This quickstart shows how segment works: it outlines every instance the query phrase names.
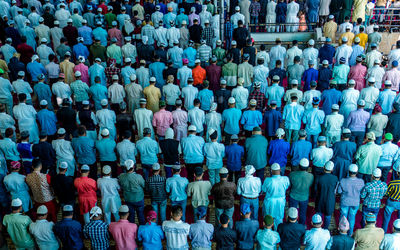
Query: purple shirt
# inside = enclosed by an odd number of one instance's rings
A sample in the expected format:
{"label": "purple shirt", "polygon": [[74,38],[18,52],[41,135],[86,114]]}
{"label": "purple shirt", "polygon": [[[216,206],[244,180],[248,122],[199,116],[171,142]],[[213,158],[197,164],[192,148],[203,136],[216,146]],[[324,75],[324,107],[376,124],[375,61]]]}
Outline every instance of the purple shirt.
{"label": "purple shirt", "polygon": [[341,196],[341,206],[356,206],[358,207],[360,203],[360,193],[364,186],[364,182],[362,179],[355,177],[347,177],[349,178],[344,178],[340,181],[338,186],[337,189],[337,193],[342,195]]}
{"label": "purple shirt", "polygon": [[366,128],[366,126],[370,118],[370,113],[361,108],[351,112],[347,119],[346,126],[348,128],[353,132],[365,132]]}

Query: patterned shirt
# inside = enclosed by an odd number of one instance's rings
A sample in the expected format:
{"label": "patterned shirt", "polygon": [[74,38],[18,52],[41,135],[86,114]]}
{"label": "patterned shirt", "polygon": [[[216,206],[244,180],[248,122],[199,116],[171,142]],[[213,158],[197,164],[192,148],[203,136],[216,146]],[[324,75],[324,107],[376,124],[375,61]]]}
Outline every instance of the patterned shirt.
{"label": "patterned shirt", "polygon": [[400,199],[400,180],[393,180],[389,183],[387,191],[387,196],[392,200],[399,201]]}
{"label": "patterned shirt", "polygon": [[266,98],[265,94],[263,93],[259,90],[255,89],[254,91],[249,94],[249,100],[254,99],[258,102],[257,103],[256,109],[262,111],[265,106]]}
{"label": "patterned shirt", "polygon": [[197,52],[198,58],[199,58],[201,62],[208,62],[209,60],[212,56],[212,50],[210,46],[206,45],[202,45],[198,48]]}
{"label": "patterned shirt", "polygon": [[379,180],[374,180],[374,181],[367,183],[361,193],[361,198],[365,199],[364,200],[363,205],[369,208],[379,208],[381,203],[381,200],[385,194],[387,189],[387,184]]}
{"label": "patterned shirt", "polygon": [[109,66],[111,67],[106,67],[105,69],[105,73],[107,80],[107,86],[111,85],[112,83],[112,76],[114,75],[118,75],[120,79],[121,77],[121,69],[116,67],[113,67]]}
{"label": "patterned shirt", "polygon": [[109,240],[108,225],[104,222],[100,220],[93,220],[84,226],[83,231],[85,237],[90,239],[91,243],[92,249],[109,249]]}
{"label": "patterned shirt", "polygon": [[155,202],[159,202],[163,201],[167,199],[166,186],[166,178],[162,176],[158,175],[153,175],[146,180],[146,191],[148,191],[151,195],[152,201]]}
{"label": "patterned shirt", "polygon": [[233,34],[233,24],[229,21],[225,23],[225,29],[224,29],[226,40],[230,40],[228,39],[232,38]]}
{"label": "patterned shirt", "polygon": [[213,43],[213,38],[215,37],[214,28],[210,27],[212,26],[208,26],[204,28],[202,32],[202,39],[204,39],[205,40],[207,45],[211,47],[212,47]]}
{"label": "patterned shirt", "polygon": [[251,5],[250,3],[249,11],[251,16],[254,17],[258,17],[261,10],[261,6],[259,2],[256,1],[252,1]]}

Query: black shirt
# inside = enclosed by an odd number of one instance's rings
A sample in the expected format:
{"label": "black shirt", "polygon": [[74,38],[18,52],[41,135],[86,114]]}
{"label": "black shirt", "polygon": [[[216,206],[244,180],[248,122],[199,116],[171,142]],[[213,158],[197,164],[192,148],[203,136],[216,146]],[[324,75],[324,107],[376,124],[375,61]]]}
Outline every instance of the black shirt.
{"label": "black shirt", "polygon": [[55,194],[58,198],[60,203],[65,204],[73,204],[74,201],[76,197],[75,196],[74,180],[72,176],[66,176],[62,174],[56,174],[51,180],[51,184],[55,193]]}
{"label": "black shirt", "polygon": [[116,118],[116,126],[120,135],[123,135],[124,132],[128,130],[131,131],[132,129],[133,122],[133,118],[132,114],[126,113],[120,113],[122,114],[118,114]]}
{"label": "black shirt", "polygon": [[296,222],[296,223],[285,222],[280,224],[279,225],[277,231],[279,234],[281,239],[280,246],[282,250],[289,249],[287,250],[295,249],[299,249],[302,243],[302,238],[304,237],[305,231],[305,226]]}
{"label": "black shirt", "polygon": [[178,149],[179,145],[179,142],[173,139],[167,139],[159,141],[159,144],[164,157],[164,163],[168,165],[173,165],[177,163],[175,162],[179,162],[179,153]]}
{"label": "black shirt", "polygon": [[248,30],[246,28],[242,27],[237,27],[239,28],[234,29],[233,34],[233,40],[236,40],[237,43],[237,47],[240,49],[246,46],[246,42],[250,34]]}
{"label": "black shirt", "polygon": [[217,90],[215,94],[215,100],[216,100],[218,105],[217,108],[217,112],[222,114],[223,111],[228,108],[228,100],[231,96],[231,91],[226,89],[222,89]]}
{"label": "black shirt", "polygon": [[199,44],[201,39],[202,30],[203,30],[201,26],[197,24],[198,25],[194,25],[190,27],[189,26],[189,30],[190,40],[193,40],[194,42]]}
{"label": "black shirt", "polygon": [[222,250],[231,250],[235,249],[234,247],[234,243],[237,241],[237,232],[232,229],[228,227],[226,228],[220,227],[215,230],[214,235],[215,242],[217,243],[217,248],[215,249]]}
{"label": "black shirt", "polygon": [[76,111],[74,110],[70,107],[62,107],[62,108],[58,110],[56,116],[59,123],[60,127],[63,127],[68,133],[72,133],[76,128]]}
{"label": "black shirt", "polygon": [[34,157],[38,157],[41,161],[43,166],[54,170],[56,158],[56,154],[55,151],[50,143],[46,142],[39,142],[38,144],[34,144],[32,147],[32,154]]}

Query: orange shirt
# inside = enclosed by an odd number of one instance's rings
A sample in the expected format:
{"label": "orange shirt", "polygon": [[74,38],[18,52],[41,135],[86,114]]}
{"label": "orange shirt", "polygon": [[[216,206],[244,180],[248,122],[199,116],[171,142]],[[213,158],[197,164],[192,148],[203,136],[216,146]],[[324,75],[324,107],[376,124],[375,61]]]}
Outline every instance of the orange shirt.
{"label": "orange shirt", "polygon": [[193,86],[194,85],[198,85],[203,83],[203,82],[206,78],[206,70],[204,69],[199,65],[192,69]]}

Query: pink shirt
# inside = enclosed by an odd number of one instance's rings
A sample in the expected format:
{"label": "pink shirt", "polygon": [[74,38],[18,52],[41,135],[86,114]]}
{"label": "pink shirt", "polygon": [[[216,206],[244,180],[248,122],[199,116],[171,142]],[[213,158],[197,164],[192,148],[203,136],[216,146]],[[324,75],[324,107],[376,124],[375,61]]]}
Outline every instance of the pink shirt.
{"label": "pink shirt", "polygon": [[116,246],[117,250],[127,250],[136,249],[137,245],[135,240],[137,235],[137,232],[138,228],[136,224],[132,223],[131,223],[127,220],[120,219],[118,222],[112,222],[109,226],[109,230],[116,243]]}
{"label": "pink shirt", "polygon": [[112,38],[116,38],[117,39],[117,43],[116,43],[118,46],[122,46],[123,44],[123,42],[122,37],[123,39],[122,33],[119,29],[115,28],[113,28],[108,31],[108,35],[111,41]]}
{"label": "pink shirt", "polygon": [[86,64],[80,63],[74,67],[74,72],[79,71],[81,72],[81,80],[90,86],[88,71],[88,66],[84,65]]}
{"label": "pink shirt", "polygon": [[365,87],[365,78],[367,74],[367,68],[361,64],[357,64],[357,65],[351,67],[348,77],[349,81],[351,79],[355,80],[356,83],[355,88],[356,89],[360,91]]}
{"label": "pink shirt", "polygon": [[152,125],[155,127],[156,127],[156,131],[157,135],[161,136],[165,136],[165,133],[166,131],[170,126],[173,122],[172,113],[164,109],[160,109],[160,111],[156,112],[153,117]]}
{"label": "pink shirt", "polygon": [[399,91],[400,79],[400,71],[396,68],[394,68],[386,72],[382,80],[382,84],[383,83],[387,80],[390,80],[392,84],[392,85],[391,89],[397,92]]}

